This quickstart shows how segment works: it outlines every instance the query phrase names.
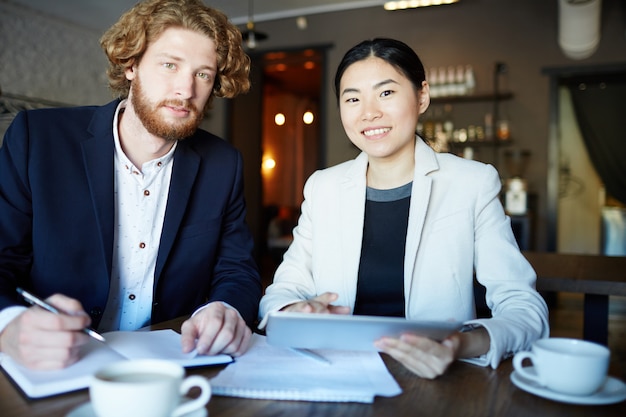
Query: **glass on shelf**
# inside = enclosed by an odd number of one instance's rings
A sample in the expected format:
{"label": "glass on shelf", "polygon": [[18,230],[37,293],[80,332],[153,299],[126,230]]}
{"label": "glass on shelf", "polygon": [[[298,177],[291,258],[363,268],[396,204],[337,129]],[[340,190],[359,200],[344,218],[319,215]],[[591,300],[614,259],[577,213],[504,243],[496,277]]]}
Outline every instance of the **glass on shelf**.
{"label": "glass on shelf", "polygon": [[504,119],[502,119],[497,122],[496,129],[496,136],[498,140],[503,141],[508,141],[510,138],[510,128],[508,120]]}

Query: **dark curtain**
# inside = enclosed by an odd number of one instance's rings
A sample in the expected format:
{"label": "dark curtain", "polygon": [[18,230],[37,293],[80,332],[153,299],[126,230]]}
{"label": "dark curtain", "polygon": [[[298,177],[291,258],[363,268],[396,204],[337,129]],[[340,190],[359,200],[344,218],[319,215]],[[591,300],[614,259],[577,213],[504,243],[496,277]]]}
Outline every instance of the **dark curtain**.
{"label": "dark curtain", "polygon": [[575,82],[568,83],[573,102],[573,106],[582,136],[592,162],[595,168],[605,185],[607,193],[626,205],[626,78],[626,74],[602,75],[601,77],[577,77]]}

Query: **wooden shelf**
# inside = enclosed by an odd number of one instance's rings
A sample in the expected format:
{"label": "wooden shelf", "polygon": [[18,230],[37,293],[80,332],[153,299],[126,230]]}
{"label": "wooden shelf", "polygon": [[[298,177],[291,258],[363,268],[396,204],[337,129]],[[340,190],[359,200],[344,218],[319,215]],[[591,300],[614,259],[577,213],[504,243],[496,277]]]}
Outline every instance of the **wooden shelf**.
{"label": "wooden shelf", "polygon": [[465,102],[470,103],[475,102],[496,101],[500,101],[512,99],[513,95],[511,92],[503,92],[496,95],[491,93],[466,95],[458,96],[431,97],[431,104],[438,104],[461,103]]}
{"label": "wooden shelf", "polygon": [[506,140],[489,140],[477,141],[455,142],[448,142],[449,146],[456,148],[462,148],[469,147],[478,148],[483,147],[504,146],[508,146],[512,144],[512,139],[508,139]]}

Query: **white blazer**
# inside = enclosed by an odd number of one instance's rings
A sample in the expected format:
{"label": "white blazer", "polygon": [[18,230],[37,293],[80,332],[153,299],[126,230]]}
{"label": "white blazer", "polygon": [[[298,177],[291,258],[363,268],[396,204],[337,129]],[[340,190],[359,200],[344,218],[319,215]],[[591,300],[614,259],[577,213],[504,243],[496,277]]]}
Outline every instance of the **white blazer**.
{"label": "white blazer", "polygon": [[[422,320],[452,320],[485,327],[491,338],[490,352],[470,361],[485,366],[497,367],[500,361],[520,350],[530,349],[532,342],[549,334],[547,305],[535,289],[536,273],[520,252],[499,198],[501,184],[497,171],[490,165],[464,159],[445,153],[436,153],[418,137],[415,152],[415,172],[412,187],[404,265],[405,314],[407,318]],[[368,155],[362,152],[356,159],[313,173],[305,185],[301,216],[294,231],[294,239],[260,303],[260,318],[291,303],[311,298],[324,292],[334,292],[340,295],[335,304],[354,308],[363,233]],[[473,285],[474,270],[477,279],[486,289],[486,301],[494,316],[489,319],[476,319]]]}

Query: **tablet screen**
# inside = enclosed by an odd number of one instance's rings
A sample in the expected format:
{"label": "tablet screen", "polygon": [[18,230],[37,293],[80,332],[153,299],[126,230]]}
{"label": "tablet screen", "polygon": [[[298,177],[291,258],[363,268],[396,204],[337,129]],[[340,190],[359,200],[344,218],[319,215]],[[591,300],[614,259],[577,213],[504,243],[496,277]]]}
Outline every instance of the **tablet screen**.
{"label": "tablet screen", "polygon": [[391,317],[321,314],[282,312],[270,313],[266,329],[267,340],[270,345],[295,348],[316,349],[369,350],[376,350],[373,342],[383,336],[398,337],[404,333],[410,333],[428,337],[434,340],[441,341],[449,335],[462,327],[462,323],[446,321],[426,321],[408,320],[404,318]]}

